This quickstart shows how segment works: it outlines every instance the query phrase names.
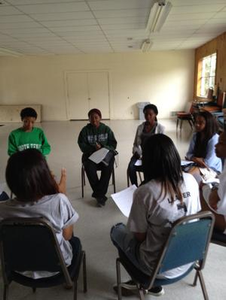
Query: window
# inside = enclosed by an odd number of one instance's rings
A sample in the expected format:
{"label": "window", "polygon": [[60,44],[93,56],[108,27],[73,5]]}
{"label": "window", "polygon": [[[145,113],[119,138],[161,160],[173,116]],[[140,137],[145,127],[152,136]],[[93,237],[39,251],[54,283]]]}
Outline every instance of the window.
{"label": "window", "polygon": [[201,59],[198,64],[198,73],[197,92],[197,96],[207,98],[208,93],[209,89],[213,89],[214,90],[215,83],[216,65],[216,61],[217,55],[218,54],[214,53]]}

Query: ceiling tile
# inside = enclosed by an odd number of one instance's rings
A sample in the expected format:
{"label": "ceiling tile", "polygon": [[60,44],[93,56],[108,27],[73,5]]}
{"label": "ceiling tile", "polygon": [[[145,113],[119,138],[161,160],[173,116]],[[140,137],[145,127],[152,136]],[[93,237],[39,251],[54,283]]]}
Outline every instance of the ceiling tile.
{"label": "ceiling tile", "polygon": [[36,20],[39,21],[54,21],[67,20],[71,20],[88,19],[93,18],[93,14],[89,11],[82,11],[80,12],[71,12],[53,13],[35,14],[31,14],[31,17]]}
{"label": "ceiling tile", "polygon": [[1,16],[0,19],[0,24],[3,23],[8,23],[12,22],[10,23],[25,22],[31,22],[32,20],[29,16],[25,15],[15,15],[13,16]]}
{"label": "ceiling tile", "polygon": [[150,34],[146,27],[151,8],[155,0],[3,0],[4,4],[0,5],[0,43],[11,50],[20,51],[27,55],[71,54],[76,53],[116,52],[121,51],[126,52],[139,51],[143,40],[151,38],[155,44],[150,51],[184,49],[193,49],[226,31],[226,0],[170,0],[173,6],[160,32]]}
{"label": "ceiling tile", "polygon": [[0,16],[8,15],[12,15],[21,14],[21,12],[15,8],[11,6],[4,6],[0,5]]}
{"label": "ceiling tile", "polygon": [[60,2],[62,3],[55,3],[54,5],[50,4],[46,4],[26,5],[20,5],[19,8],[22,11],[27,14],[48,13],[53,13],[78,11],[83,11],[90,10],[85,2],[65,3]]}
{"label": "ceiling tile", "polygon": [[117,10],[126,9],[131,9],[144,8],[148,8],[150,9],[154,1],[150,0],[141,0],[143,1],[137,0],[116,0],[112,1],[111,0],[107,1],[93,1],[89,3],[90,6],[92,10],[114,10],[119,9]]}
{"label": "ceiling tile", "polygon": [[[22,5],[29,4],[27,5],[36,4],[43,4],[50,3],[54,4],[57,3],[62,3],[62,0],[11,0],[7,0],[8,3],[15,5]],[[67,1],[70,2],[86,2],[83,0],[69,0],[71,1]],[[30,2],[32,1],[32,3]]]}

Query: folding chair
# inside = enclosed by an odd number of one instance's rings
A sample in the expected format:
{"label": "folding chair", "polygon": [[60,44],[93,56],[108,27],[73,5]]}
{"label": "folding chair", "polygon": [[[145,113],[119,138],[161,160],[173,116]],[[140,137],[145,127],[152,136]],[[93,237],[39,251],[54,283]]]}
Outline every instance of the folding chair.
{"label": "folding chair", "polygon": [[[86,267],[86,257],[84,252],[80,243],[78,245],[70,266],[66,266],[56,235],[48,221],[46,221],[42,218],[13,218],[4,220],[0,224],[0,251],[4,286],[3,295],[4,300],[8,300],[9,286],[12,281],[14,281],[25,286],[31,287],[35,293],[36,288],[44,288],[59,285],[64,283],[66,287],[74,287],[74,295],[73,299],[77,300],[77,282],[81,265],[83,262],[83,291],[87,292]],[[22,275],[21,273],[26,271],[42,271],[57,272],[57,274],[50,277],[35,279]]]}
{"label": "folding chair", "polygon": [[[140,183],[140,185],[143,181],[144,180],[142,174],[144,173],[142,171],[138,170],[135,172],[139,174],[138,175]],[[127,175],[126,173],[127,177],[127,187],[131,186],[130,185],[129,171],[127,168]]]}
{"label": "folding chair", "polygon": [[[85,175],[85,168],[83,164],[82,163],[81,172],[81,182],[82,194],[82,198],[84,198],[84,188],[86,184]],[[112,177],[112,181],[113,189],[114,193],[116,193],[116,188],[115,173],[115,166],[113,166],[111,177]]]}
{"label": "folding chair", "polygon": [[[198,278],[199,278],[203,294],[205,300],[207,300],[208,296],[202,273],[207,255],[209,244],[211,238],[214,222],[214,215],[210,212],[201,212],[196,214],[184,217],[175,222],[173,225],[168,238],[164,245],[153,270],[152,275],[148,276],[135,267],[129,260],[122,251],[119,251],[119,257],[116,261],[117,282],[118,292],[118,300],[122,300],[121,287],[121,274],[120,265],[122,264],[135,283],[141,300],[144,300],[144,294],[154,286],[160,286],[174,283],[180,280],[190,273],[194,269],[196,272],[193,285],[195,286]],[[191,267],[183,274],[173,279],[158,279],[157,275],[169,270],[182,266],[189,263],[192,263]]]}
{"label": "folding chair", "polygon": [[189,123],[191,127],[192,128],[193,128],[194,122],[193,112],[194,112],[193,104],[191,104],[189,112],[184,111],[178,112],[177,111],[177,115],[176,130],[178,127],[180,122],[180,129],[182,129],[183,120],[184,122],[186,119]]}

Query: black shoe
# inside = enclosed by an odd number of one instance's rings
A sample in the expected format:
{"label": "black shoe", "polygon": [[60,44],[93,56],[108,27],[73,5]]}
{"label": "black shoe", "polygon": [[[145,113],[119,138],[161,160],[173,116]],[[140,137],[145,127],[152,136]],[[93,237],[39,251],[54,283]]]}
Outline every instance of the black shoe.
{"label": "black shoe", "polygon": [[107,197],[105,196],[103,197],[98,197],[96,198],[98,206],[101,207],[105,206],[105,201],[106,203]]}
{"label": "black shoe", "polygon": [[[121,284],[122,297],[123,296],[130,296],[136,294],[137,290],[137,288],[135,282],[132,280],[130,280],[126,282]],[[164,289],[160,286],[155,286],[157,287],[152,287],[151,289],[146,291],[147,294],[155,296],[160,296],[165,294]],[[117,294],[117,285],[116,283],[113,287],[113,288]]]}
{"label": "black shoe", "polygon": [[165,294],[165,292],[162,286],[155,286],[157,287],[153,287],[147,291],[147,294],[155,296],[160,296]]}

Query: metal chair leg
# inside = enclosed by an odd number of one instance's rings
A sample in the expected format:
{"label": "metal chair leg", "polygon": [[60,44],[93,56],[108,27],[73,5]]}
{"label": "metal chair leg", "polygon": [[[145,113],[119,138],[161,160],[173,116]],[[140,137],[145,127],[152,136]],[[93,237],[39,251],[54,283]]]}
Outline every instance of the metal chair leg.
{"label": "metal chair leg", "polygon": [[84,250],[83,253],[83,259],[82,257],[83,263],[83,292],[86,293],[87,291],[87,279],[86,264],[86,254]]}
{"label": "metal chair leg", "polygon": [[129,175],[128,168],[126,173],[127,175],[127,187],[131,186],[130,185],[129,179]]}
{"label": "metal chair leg", "polygon": [[74,298],[72,299],[77,300],[77,278],[74,282]]}
{"label": "metal chair leg", "polygon": [[203,276],[201,271],[197,271],[197,277],[199,278],[202,291],[204,299],[207,300],[209,300],[208,293],[207,295],[207,290],[205,284]]}
{"label": "metal chair leg", "polygon": [[193,129],[193,124],[191,120],[188,120],[188,121],[190,125],[191,129]]}
{"label": "metal chair leg", "polygon": [[114,167],[113,165],[112,176],[112,181],[114,192],[115,193],[116,193],[116,189],[115,176],[115,172]]}
{"label": "metal chair leg", "polygon": [[192,285],[195,286],[197,285],[198,273],[197,269],[196,271],[193,283]]}
{"label": "metal chair leg", "polygon": [[82,198],[84,198],[84,193],[85,179],[85,170],[83,165],[82,164],[81,171],[81,180],[82,194]]}
{"label": "metal chair leg", "polygon": [[180,131],[182,128],[183,120],[181,118],[180,123]]}
{"label": "metal chair leg", "polygon": [[176,125],[176,129],[178,129],[179,122],[179,118],[177,118]]}
{"label": "metal chair leg", "polygon": [[122,300],[122,296],[121,285],[121,275],[120,264],[120,260],[118,257],[116,260],[116,268],[117,284],[118,300]]}
{"label": "metal chair leg", "polygon": [[3,300],[8,300],[9,290],[9,286],[8,285],[4,285],[3,296]]}
{"label": "metal chair leg", "polygon": [[140,300],[145,300],[144,291],[142,289],[138,289],[138,293],[139,293]]}

